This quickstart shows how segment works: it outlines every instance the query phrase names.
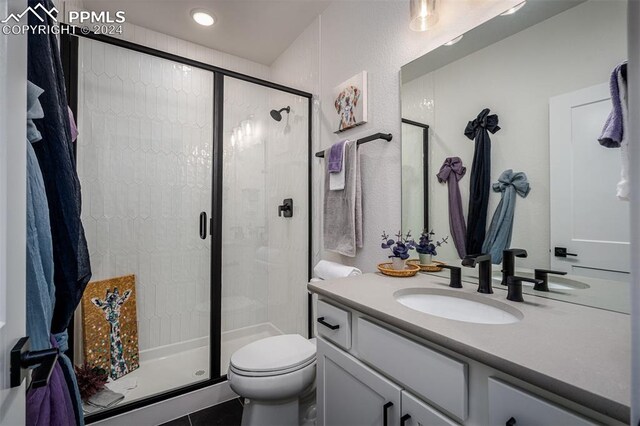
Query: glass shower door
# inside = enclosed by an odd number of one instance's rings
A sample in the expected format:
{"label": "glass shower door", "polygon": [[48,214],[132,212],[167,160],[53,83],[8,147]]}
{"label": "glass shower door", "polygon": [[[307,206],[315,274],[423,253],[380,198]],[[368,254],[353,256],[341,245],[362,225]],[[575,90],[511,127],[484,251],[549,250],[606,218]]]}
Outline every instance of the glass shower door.
{"label": "glass shower door", "polygon": [[[307,336],[307,293],[309,245],[309,196],[308,187],[309,165],[308,157],[309,99],[278,90],[225,76],[224,83],[222,228],[221,374],[226,374],[231,354],[242,346],[261,338],[277,335],[295,333]],[[293,202],[291,218],[281,208],[288,198]]]}
{"label": "glass shower door", "polygon": [[[106,385],[125,398],[119,405],[205,380],[210,378],[211,264],[211,239],[200,239],[199,214],[211,211],[213,120],[213,73],[131,50],[92,40],[79,39],[77,167],[82,186],[83,218],[94,277],[85,294],[84,311],[76,313],[75,364],[86,362],[109,371],[110,340],[114,330],[91,298],[107,299],[118,285],[121,296],[127,288],[135,290],[122,305],[119,329],[128,373]],[[101,407],[89,407],[90,412],[100,411]]]}

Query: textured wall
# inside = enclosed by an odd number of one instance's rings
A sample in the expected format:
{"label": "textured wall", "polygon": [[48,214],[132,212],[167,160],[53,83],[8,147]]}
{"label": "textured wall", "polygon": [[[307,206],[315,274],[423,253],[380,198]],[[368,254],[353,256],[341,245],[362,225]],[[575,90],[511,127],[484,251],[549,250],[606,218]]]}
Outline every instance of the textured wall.
{"label": "textured wall", "polygon": [[[466,215],[474,143],[462,134],[466,124],[486,106],[499,115],[501,130],[492,136],[492,161],[491,182],[496,182],[500,174],[507,169],[526,172],[532,189],[527,199],[517,198],[512,246],[526,248],[530,255],[517,263],[530,268],[549,267],[550,231],[549,101],[551,97],[607,82],[610,70],[626,58],[626,3],[593,0],[582,4],[430,73],[403,85],[403,113],[408,118],[430,124],[430,225],[440,234],[449,234],[448,195],[446,185],[438,183],[435,176],[446,156],[460,156],[469,173],[459,182]],[[438,253],[446,260],[457,259],[454,244],[447,244]],[[500,200],[500,194],[494,193],[490,196],[488,222]],[[433,100],[435,106],[431,109],[423,107],[423,99]],[[554,44],[554,48],[540,51],[539,46]],[[593,51],[600,53],[594,58]]]}
{"label": "textured wall", "polygon": [[[271,77],[273,81],[303,90],[314,94],[312,109],[312,155],[318,150],[319,130],[319,103],[316,95],[319,91],[319,38],[320,20],[318,17],[271,66]],[[293,269],[287,280],[270,279],[269,319],[284,332],[307,335],[307,271]],[[312,204],[312,223],[319,223],[319,214],[320,192],[315,189],[319,178],[316,164],[320,161],[314,158],[312,162]],[[306,185],[307,163],[306,159],[298,167],[296,176],[300,176],[299,184]],[[320,257],[321,245],[319,240],[314,234],[312,252],[313,265]],[[295,138],[299,144],[306,144],[308,135],[299,132],[307,130],[305,126],[299,126]],[[276,244],[284,244],[286,235],[277,233],[273,237]],[[298,243],[291,241],[307,253],[307,246],[301,248],[300,243],[307,244],[307,240],[294,236]],[[301,214],[307,215],[308,210],[300,210]],[[281,225],[276,217],[274,225]],[[283,309],[286,303],[290,303],[288,309]],[[301,233],[308,233],[299,227]],[[295,111],[297,115],[303,111]],[[305,109],[307,105],[304,99]],[[306,200],[301,200],[306,204]]]}
{"label": "textured wall", "polygon": [[[515,4],[519,0],[507,0],[480,2],[470,1],[441,2],[441,18],[437,27],[427,33],[413,33],[408,28],[408,3],[403,1],[335,1],[320,15],[318,37],[309,34],[297,40],[274,64],[272,75],[285,84],[303,83],[319,95],[320,107],[316,150],[329,146],[340,138],[356,138],[380,131],[394,133],[394,139],[390,144],[380,140],[361,147],[364,220],[364,247],[354,259],[318,250],[318,256],[354,265],[366,271],[374,271],[378,263],[387,257],[379,247],[379,236],[382,230],[393,231],[399,229],[401,220],[400,197],[401,178],[400,133],[400,70],[401,66]],[[336,136],[333,132],[336,118],[333,106],[332,91],[334,87],[362,70],[367,70],[369,77],[369,123]],[[314,159],[314,200],[321,200],[322,183],[321,170],[324,161]],[[317,84],[301,78],[300,69],[313,71],[317,46],[319,46],[320,58]],[[322,221],[318,210],[314,214],[314,240],[320,242]],[[288,73],[275,73],[276,69],[291,69]],[[321,202],[315,202],[314,209],[321,209]]]}

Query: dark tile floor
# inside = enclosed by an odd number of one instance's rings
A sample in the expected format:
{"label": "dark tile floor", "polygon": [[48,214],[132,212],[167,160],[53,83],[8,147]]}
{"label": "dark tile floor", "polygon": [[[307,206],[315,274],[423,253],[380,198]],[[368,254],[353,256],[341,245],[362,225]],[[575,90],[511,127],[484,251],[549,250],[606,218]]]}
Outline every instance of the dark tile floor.
{"label": "dark tile floor", "polygon": [[188,415],[166,423],[160,426],[240,426],[243,408],[240,399],[235,399]]}

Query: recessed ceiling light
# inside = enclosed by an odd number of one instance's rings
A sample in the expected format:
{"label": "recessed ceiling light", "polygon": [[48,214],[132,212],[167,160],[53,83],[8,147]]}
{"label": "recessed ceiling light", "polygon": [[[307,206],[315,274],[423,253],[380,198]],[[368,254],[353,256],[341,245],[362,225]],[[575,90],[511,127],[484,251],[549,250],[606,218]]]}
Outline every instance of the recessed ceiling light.
{"label": "recessed ceiling light", "polygon": [[448,42],[444,43],[445,46],[451,46],[457,43],[462,39],[464,35],[461,35],[453,39]]}
{"label": "recessed ceiling light", "polygon": [[200,25],[205,26],[211,26],[215,23],[215,19],[214,15],[210,12],[206,10],[202,9],[195,9],[191,11],[191,15],[194,21]]}
{"label": "recessed ceiling light", "polygon": [[525,6],[526,2],[526,0],[522,2],[513,7],[502,13],[501,12],[501,16],[506,16],[511,15],[515,13]]}

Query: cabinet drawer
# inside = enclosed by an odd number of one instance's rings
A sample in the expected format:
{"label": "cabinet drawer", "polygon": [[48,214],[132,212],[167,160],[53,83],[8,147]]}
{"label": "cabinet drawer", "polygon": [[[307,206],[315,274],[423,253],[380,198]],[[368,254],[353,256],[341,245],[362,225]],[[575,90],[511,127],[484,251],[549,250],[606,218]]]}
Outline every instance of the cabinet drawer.
{"label": "cabinet drawer", "polygon": [[453,359],[361,318],[357,319],[357,350],[359,358],[390,376],[396,381],[410,389],[424,399],[445,410],[457,419],[463,421],[467,419],[468,405],[467,364]]}
{"label": "cabinet drawer", "polygon": [[513,417],[517,426],[548,425],[560,425],[583,426],[596,424],[546,400],[493,378],[489,378],[488,392],[489,400],[489,425],[504,425]]}
{"label": "cabinet drawer", "polygon": [[409,393],[403,390],[401,399],[402,403],[402,413],[401,420],[404,420],[401,426],[455,426],[460,425],[446,417],[430,406]]}
{"label": "cabinet drawer", "polygon": [[351,349],[351,313],[347,311],[334,306],[321,300],[317,301],[317,334],[346,350]]}

